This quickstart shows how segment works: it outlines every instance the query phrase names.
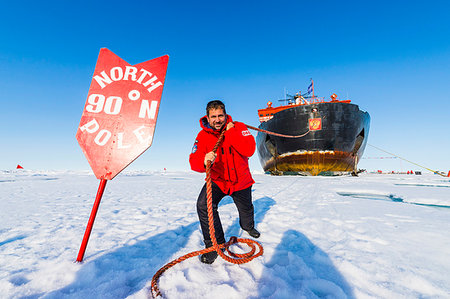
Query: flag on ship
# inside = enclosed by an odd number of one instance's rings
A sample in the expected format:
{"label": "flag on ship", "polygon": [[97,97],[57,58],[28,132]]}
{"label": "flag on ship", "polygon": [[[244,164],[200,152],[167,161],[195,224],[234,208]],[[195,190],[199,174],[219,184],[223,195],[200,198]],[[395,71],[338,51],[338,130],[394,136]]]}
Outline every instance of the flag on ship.
{"label": "flag on ship", "polygon": [[314,92],[314,83],[312,79],[311,80],[311,84],[308,86],[307,93],[310,94]]}

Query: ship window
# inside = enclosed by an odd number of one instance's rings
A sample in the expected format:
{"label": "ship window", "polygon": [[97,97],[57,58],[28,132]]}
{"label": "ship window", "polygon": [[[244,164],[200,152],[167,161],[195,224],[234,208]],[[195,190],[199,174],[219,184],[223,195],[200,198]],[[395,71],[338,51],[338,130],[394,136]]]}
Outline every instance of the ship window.
{"label": "ship window", "polygon": [[260,117],[263,117],[263,114],[260,114]]}

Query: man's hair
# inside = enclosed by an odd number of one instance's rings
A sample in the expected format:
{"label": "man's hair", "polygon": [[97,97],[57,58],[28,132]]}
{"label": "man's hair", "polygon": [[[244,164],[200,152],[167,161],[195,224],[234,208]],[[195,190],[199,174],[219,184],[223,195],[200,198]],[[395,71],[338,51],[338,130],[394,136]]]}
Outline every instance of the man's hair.
{"label": "man's hair", "polygon": [[209,102],[206,107],[206,115],[209,116],[209,111],[213,109],[222,109],[225,115],[226,115],[226,113],[225,106],[223,102],[219,100],[213,100]]}

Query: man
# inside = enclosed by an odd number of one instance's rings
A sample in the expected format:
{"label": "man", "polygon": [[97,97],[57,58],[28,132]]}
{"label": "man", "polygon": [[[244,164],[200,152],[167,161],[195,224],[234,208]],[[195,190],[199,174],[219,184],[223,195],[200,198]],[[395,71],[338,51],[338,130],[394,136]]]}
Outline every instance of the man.
{"label": "man", "polygon": [[[208,103],[206,109],[206,115],[200,119],[200,125],[202,129],[198,134],[189,158],[191,169],[198,172],[205,172],[208,160],[212,162],[211,170],[212,188],[212,202],[215,233],[218,244],[226,243],[218,212],[218,205],[222,198],[229,194],[233,199],[238,209],[241,228],[246,231],[254,238],[258,238],[260,234],[254,227],[254,208],[252,202],[251,187],[254,181],[249,170],[248,159],[255,152],[255,140],[244,123],[233,122],[231,116],[226,114],[225,106],[220,100],[215,100]],[[200,192],[197,202],[197,211],[200,222],[206,248],[213,246],[210,235],[208,222],[206,183]],[[200,258],[202,263],[212,264],[218,256],[216,251],[203,254]],[[225,130],[224,137],[216,153],[211,152],[217,142],[222,130]]]}

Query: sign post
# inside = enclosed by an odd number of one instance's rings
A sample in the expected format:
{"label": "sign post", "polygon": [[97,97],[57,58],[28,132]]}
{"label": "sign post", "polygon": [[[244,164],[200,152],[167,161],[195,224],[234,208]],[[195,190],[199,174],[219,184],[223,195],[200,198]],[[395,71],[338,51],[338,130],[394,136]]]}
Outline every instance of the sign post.
{"label": "sign post", "polygon": [[163,56],[132,66],[106,48],[102,48],[99,55],[85,106],[77,132],[76,138],[95,175],[101,181],[77,259],[77,263],[82,261],[96,215],[107,181],[112,179],[151,146],[155,129],[165,78],[168,62],[168,55]]}
{"label": "sign post", "polygon": [[76,261],[78,262],[82,262],[87,245],[92,229],[98,209],[106,184],[107,180],[105,179],[101,179],[100,182],[93,208],[92,209],[88,223],[80,248]]}

